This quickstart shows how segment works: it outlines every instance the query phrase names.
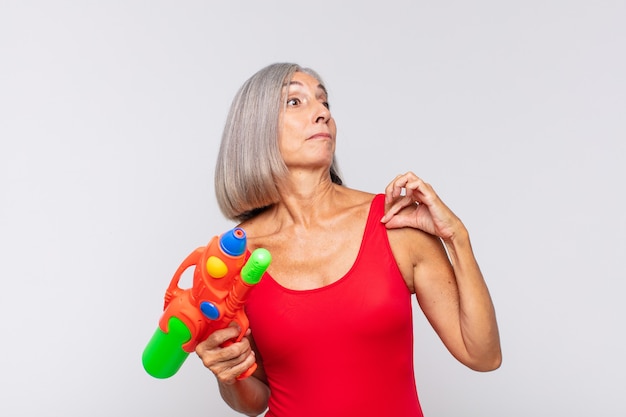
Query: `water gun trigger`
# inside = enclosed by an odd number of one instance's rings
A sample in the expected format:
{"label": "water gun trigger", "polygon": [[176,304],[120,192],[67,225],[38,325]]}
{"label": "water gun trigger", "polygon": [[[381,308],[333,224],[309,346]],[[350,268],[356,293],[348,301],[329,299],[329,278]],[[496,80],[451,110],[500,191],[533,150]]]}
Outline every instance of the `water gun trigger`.
{"label": "water gun trigger", "polygon": [[249,321],[246,315],[241,313],[240,317],[234,319],[234,321],[238,326],[240,330],[239,336],[237,337],[236,342],[240,342],[245,336],[249,329]]}

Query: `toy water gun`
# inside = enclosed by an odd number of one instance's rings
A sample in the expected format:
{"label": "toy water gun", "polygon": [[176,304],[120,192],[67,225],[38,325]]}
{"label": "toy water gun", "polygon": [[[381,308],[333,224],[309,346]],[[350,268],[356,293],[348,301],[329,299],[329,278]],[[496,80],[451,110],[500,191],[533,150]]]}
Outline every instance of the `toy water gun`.
{"label": "toy water gun", "polygon": [[[254,250],[246,262],[245,258],[246,244],[246,234],[242,228],[237,227],[219,236],[213,237],[207,246],[197,248],[184,260],[175,273],[165,294],[164,311],[159,321],[159,325],[143,352],[142,359],[143,365],[148,374],[156,378],[169,378],[177,372],[191,352],[214,331],[225,328],[233,322],[237,323],[241,331],[235,341],[241,341],[249,327],[249,322],[243,308],[250,290],[258,283],[271,262],[271,255],[266,249],[260,248]],[[179,288],[179,280],[184,271],[195,265],[192,288],[186,289]],[[252,374],[256,368],[256,363],[238,378],[242,379]],[[229,340],[224,346],[234,343]]]}

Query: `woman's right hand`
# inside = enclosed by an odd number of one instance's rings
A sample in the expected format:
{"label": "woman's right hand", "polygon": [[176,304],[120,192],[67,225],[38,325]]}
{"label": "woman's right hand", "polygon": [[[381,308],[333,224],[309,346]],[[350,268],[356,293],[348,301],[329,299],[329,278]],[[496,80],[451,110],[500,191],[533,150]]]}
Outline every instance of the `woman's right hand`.
{"label": "woman's right hand", "polygon": [[228,385],[232,385],[237,381],[237,377],[242,374],[252,366],[256,362],[255,354],[251,347],[250,341],[247,336],[251,333],[249,329],[240,342],[236,342],[225,347],[221,347],[226,341],[236,339],[240,333],[240,329],[236,324],[214,332],[203,342],[197,345],[196,353],[202,361],[204,365],[214,374],[220,383]]}

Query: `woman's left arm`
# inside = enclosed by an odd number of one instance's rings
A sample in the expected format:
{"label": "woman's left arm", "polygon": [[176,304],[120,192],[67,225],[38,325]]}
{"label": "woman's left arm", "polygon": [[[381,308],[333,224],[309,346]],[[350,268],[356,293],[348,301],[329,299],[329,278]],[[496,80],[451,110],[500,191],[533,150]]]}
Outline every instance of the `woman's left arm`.
{"label": "woman's left arm", "polygon": [[381,220],[388,229],[403,229],[402,233],[396,234],[398,245],[390,238],[394,252],[399,251],[400,258],[407,259],[410,267],[402,268],[402,259],[399,260],[403,274],[416,294],[419,303],[427,318],[448,349],[460,362],[477,371],[490,371],[498,368],[502,361],[498,328],[493,304],[488,289],[473,252],[468,232],[462,222],[441,200],[431,186],[411,172],[395,177],[386,189],[385,214]]}

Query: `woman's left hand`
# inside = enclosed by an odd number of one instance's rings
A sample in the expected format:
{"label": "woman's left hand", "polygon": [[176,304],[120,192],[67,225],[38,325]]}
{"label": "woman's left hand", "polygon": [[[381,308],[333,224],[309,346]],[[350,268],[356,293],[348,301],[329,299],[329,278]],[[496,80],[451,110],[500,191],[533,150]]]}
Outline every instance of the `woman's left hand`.
{"label": "woman's left hand", "polygon": [[418,229],[446,240],[452,239],[458,231],[465,228],[458,217],[443,203],[430,184],[426,183],[411,171],[396,177],[385,189],[385,214],[381,220],[388,229],[410,227]]}

